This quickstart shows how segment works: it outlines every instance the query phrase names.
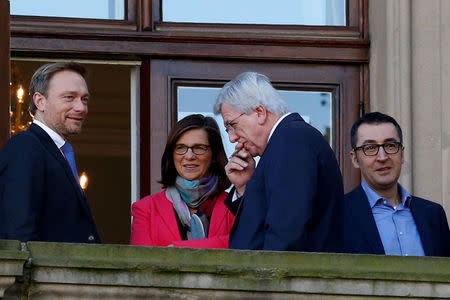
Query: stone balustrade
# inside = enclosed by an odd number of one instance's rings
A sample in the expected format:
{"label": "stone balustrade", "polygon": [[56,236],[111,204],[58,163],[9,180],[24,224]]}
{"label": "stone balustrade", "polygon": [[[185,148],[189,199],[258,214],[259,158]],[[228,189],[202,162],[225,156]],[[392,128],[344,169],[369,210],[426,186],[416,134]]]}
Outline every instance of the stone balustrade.
{"label": "stone balustrade", "polygon": [[0,243],[0,299],[3,295],[4,290],[11,286],[15,283],[16,279],[20,281],[23,277],[23,268],[29,256],[27,252],[21,250],[21,244],[19,241],[15,241],[1,240]]}
{"label": "stone balustrade", "polygon": [[100,245],[30,242],[22,244],[16,241],[0,241],[0,293],[4,292],[4,299],[198,299],[366,299],[382,297],[391,298],[401,297],[416,298],[450,298],[450,259],[437,257],[404,257],[316,253],[223,250],[209,249],[188,249],[118,245]]}

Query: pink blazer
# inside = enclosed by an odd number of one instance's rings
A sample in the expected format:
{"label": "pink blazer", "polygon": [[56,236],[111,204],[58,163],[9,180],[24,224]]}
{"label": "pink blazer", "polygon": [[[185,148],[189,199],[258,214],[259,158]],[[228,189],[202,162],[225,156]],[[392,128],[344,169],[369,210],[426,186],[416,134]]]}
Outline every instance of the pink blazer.
{"label": "pink blazer", "polygon": [[208,238],[195,240],[182,240],[180,234],[174,209],[172,204],[166,197],[164,190],[157,194],[145,197],[132,205],[132,212],[133,218],[130,245],[155,246],[167,246],[172,244],[176,247],[207,248],[228,248],[228,242],[229,236],[234,220],[234,216],[224,204],[227,193],[223,192],[219,195],[213,209],[210,222]]}

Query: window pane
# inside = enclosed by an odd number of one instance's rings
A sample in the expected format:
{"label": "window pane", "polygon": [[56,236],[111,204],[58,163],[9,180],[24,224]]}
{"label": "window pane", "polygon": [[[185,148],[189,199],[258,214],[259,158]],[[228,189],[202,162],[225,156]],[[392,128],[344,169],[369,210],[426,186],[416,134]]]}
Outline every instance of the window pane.
{"label": "window pane", "polygon": [[43,16],[50,17],[64,17],[77,18],[100,19],[121,20],[125,20],[125,0],[78,0],[74,1],[48,0],[10,0],[10,5],[11,15]]}
{"label": "window pane", "polygon": [[217,122],[219,126],[227,157],[228,157],[234,152],[235,144],[230,143],[222,119],[220,115],[214,115],[213,110],[213,106],[216,98],[222,88],[196,87],[192,87],[182,86],[177,88],[178,121],[188,115],[198,113],[207,116],[213,117]]}
{"label": "window pane", "polygon": [[321,132],[330,145],[332,145],[332,139],[331,141],[332,133],[332,94],[328,92],[307,91],[279,90],[282,97],[288,104],[290,111],[297,112],[301,115],[303,119]]}
{"label": "window pane", "polygon": [[232,0],[222,1],[200,0],[162,0],[162,17],[165,22],[219,23],[236,24],[259,24],[282,25],[313,25],[346,26],[346,0],[280,0],[276,1],[270,0]]}
{"label": "window pane", "polygon": [[[290,112],[297,112],[309,123],[320,131],[328,142],[332,145],[331,136],[332,138],[332,94],[327,92],[309,91],[279,90],[282,97],[288,104]],[[224,144],[225,150],[228,157],[234,152],[235,144],[230,143],[222,119],[220,115],[216,116],[213,113],[213,106],[216,98],[220,92],[220,88],[196,87],[181,86],[177,88],[178,120],[190,114],[198,113],[213,117],[218,122]]]}

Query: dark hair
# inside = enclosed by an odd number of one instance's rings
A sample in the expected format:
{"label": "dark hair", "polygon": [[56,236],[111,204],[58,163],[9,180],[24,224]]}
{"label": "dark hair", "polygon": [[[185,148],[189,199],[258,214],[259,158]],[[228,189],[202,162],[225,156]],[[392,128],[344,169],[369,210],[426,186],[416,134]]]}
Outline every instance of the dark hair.
{"label": "dark hair", "polygon": [[378,112],[373,112],[364,115],[358,120],[354,123],[351,129],[351,134],[350,134],[352,150],[356,147],[357,141],[357,133],[358,129],[361,124],[373,124],[388,123],[392,123],[395,127],[397,131],[398,135],[400,139],[400,143],[403,143],[403,138],[402,131],[400,126],[394,118],[388,115]]}
{"label": "dark hair", "polygon": [[56,73],[67,70],[75,72],[79,74],[86,80],[86,70],[81,64],[74,62],[60,62],[56,63],[52,63],[46,64],[38,68],[33,75],[31,79],[29,89],[30,103],[29,107],[29,111],[33,117],[37,109],[33,100],[33,95],[37,92],[47,97],[49,83],[52,78]]}
{"label": "dark hair", "polygon": [[186,132],[193,129],[203,129],[207,134],[212,153],[212,159],[210,169],[210,174],[218,176],[218,188],[217,190],[219,193],[226,189],[230,186],[230,182],[225,172],[225,166],[228,161],[225,152],[219,128],[216,121],[210,117],[206,117],[200,114],[193,114],[186,117],[177,122],[170,132],[167,141],[161,162],[161,179],[159,182],[166,188],[175,184],[175,181],[178,174],[175,167],[173,157],[173,152],[176,144],[180,137]]}

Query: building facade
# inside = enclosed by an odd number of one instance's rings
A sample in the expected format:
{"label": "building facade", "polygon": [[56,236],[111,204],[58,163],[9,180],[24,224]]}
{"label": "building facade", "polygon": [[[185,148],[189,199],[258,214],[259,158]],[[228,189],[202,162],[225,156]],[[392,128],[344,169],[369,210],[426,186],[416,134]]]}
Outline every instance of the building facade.
{"label": "building facade", "polygon": [[[288,24],[266,17],[259,20],[257,6],[248,8],[236,1],[229,12],[225,6],[221,15],[256,17],[249,23],[246,19],[228,20],[207,19],[215,10],[175,7],[174,11],[196,12],[189,18],[181,18],[170,10],[171,4],[182,5],[173,0],[137,0],[109,1],[108,12],[103,16],[93,8],[84,10],[94,15],[45,16],[17,10],[15,1],[0,0],[1,45],[10,45],[0,51],[0,65],[4,71],[0,76],[0,93],[2,100],[0,107],[0,143],[4,143],[13,131],[30,121],[17,101],[16,91],[21,84],[26,85],[34,69],[45,61],[76,60],[88,65],[91,94],[90,113],[84,133],[73,140],[79,166],[89,175],[89,186],[86,191],[104,241],[112,243],[127,243],[130,223],[129,208],[132,202],[159,190],[160,159],[169,129],[180,118],[189,113],[211,113],[215,95],[223,84],[241,72],[251,70],[267,74],[292,107],[323,132],[336,154],[344,177],[345,190],[349,191],[359,183],[359,174],[351,165],[349,131],[353,122],[365,111],[382,111],[398,119],[404,131],[406,154],[401,181],[412,193],[439,203],[450,213],[450,124],[448,95],[450,72],[450,44],[449,25],[450,3],[446,0],[347,0],[306,2],[301,8],[304,20],[289,19]],[[271,15],[287,14],[290,8],[289,1],[277,4],[281,12],[272,8]]]}

